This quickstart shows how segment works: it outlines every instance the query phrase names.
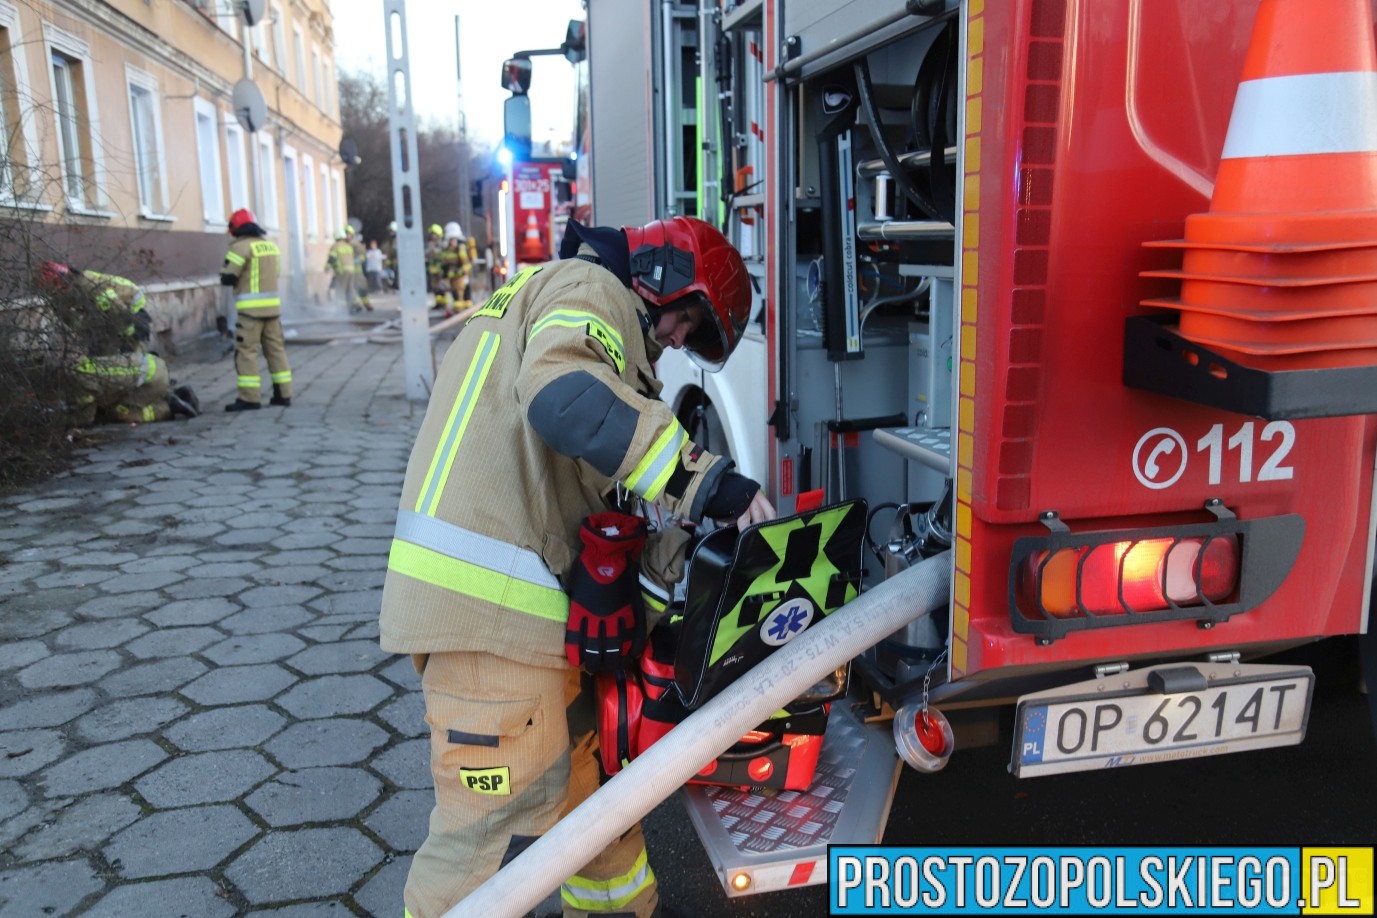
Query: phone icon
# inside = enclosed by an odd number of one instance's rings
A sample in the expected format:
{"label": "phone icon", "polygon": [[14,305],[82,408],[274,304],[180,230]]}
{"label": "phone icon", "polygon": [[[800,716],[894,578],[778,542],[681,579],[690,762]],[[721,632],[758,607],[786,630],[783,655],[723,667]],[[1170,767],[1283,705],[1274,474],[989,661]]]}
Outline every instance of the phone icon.
{"label": "phone icon", "polygon": [[1163,439],[1152,449],[1143,466],[1143,472],[1149,478],[1156,479],[1160,472],[1158,459],[1174,452],[1176,447],[1175,441],[1170,439]]}

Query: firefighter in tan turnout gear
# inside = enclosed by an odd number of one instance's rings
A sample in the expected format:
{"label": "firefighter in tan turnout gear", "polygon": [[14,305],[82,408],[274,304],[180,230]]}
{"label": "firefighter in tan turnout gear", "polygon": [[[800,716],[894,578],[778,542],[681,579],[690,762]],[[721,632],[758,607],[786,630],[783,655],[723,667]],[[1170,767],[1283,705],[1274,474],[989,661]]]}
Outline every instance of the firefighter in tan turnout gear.
{"label": "firefighter in tan turnout gear", "polygon": [[[732,471],[732,461],[697,448],[659,394],[652,366],[664,347],[685,347],[705,366],[719,366],[737,345],[750,311],[750,285],[743,261],[716,228],[692,218],[679,217],[625,230],[569,225],[561,260],[521,270],[474,314],[447,353],[409,462],[382,600],[379,643],[388,652],[411,654],[422,679],[436,796],[427,839],[414,857],[404,894],[409,918],[439,918],[596,789],[599,777],[590,679],[565,660],[588,630],[574,632],[568,590],[585,519],[610,510],[619,486],[684,518],[730,520],[742,525],[775,517],[757,483]],[[565,916],[652,915],[659,901],[639,825],[599,853],[560,887]]]}
{"label": "firefighter in tan turnout gear", "polygon": [[258,357],[260,346],[269,368],[273,391],[270,404],[286,407],[291,405],[292,375],[286,354],[284,333],[280,319],[281,301],[278,289],[280,253],[276,244],[266,239],[252,212],[241,208],[233,213],[229,222],[229,232],[234,238],[226,254],[220,277],[222,285],[233,286],[236,315],[236,350],[237,396],[235,401],[224,408],[228,413],[261,408],[261,380]]}

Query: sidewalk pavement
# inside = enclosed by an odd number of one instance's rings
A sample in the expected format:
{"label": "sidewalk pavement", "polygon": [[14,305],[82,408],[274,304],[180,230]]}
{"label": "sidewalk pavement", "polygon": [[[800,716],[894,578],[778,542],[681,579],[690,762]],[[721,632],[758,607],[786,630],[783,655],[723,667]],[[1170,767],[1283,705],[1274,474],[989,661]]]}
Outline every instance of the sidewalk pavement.
{"label": "sidewalk pavement", "polygon": [[221,407],[234,399],[233,357],[172,358],[173,378],[194,387],[205,413],[197,419],[94,429],[104,443],[85,451],[67,474],[0,499],[0,916],[217,916],[271,914],[283,918],[400,914],[408,860],[424,836],[433,799],[419,682],[407,658],[383,654],[376,643],[378,606],[406,461],[425,407],[404,398],[402,346],[345,341],[295,346],[288,340],[295,388],[292,406],[226,415]]}

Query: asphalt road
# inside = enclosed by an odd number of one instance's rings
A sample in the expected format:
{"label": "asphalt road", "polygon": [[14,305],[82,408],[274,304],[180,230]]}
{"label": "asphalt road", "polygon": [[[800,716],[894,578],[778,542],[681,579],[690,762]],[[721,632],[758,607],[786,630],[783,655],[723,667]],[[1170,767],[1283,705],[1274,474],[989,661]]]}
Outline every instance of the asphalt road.
{"label": "asphalt road", "polygon": [[[1358,691],[1352,640],[1327,642],[1265,662],[1303,662],[1316,668],[1317,684],[1307,735],[1300,746],[1108,771],[1019,779],[1007,774],[1008,744],[956,751],[945,771],[930,776],[904,767],[883,842],[931,846],[1174,845],[1372,845],[1377,842],[1377,751],[1366,696]],[[756,918],[796,918],[829,914],[826,885],[727,900],[676,796],[662,804],[645,822],[652,863],[659,879],[663,901],[694,916],[752,916]]]}

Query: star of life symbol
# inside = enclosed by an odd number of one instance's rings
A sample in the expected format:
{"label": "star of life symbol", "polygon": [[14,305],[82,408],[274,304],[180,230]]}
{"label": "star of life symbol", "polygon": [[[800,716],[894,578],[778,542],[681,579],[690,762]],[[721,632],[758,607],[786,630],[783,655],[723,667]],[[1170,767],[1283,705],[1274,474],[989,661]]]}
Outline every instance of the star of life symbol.
{"label": "star of life symbol", "polygon": [[759,635],[762,641],[769,646],[780,646],[792,639],[808,627],[817,609],[812,602],[805,598],[795,598],[779,605],[768,615],[760,627]]}

